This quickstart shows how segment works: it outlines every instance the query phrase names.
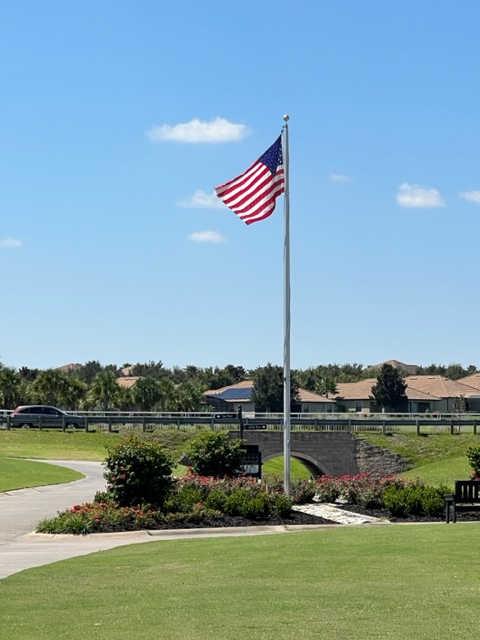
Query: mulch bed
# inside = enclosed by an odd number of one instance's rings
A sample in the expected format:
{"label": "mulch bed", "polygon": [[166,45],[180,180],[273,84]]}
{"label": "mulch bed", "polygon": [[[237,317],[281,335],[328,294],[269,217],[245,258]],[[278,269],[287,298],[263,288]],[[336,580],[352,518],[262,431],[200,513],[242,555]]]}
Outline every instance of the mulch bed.
{"label": "mulch bed", "polygon": [[253,520],[237,516],[233,517],[225,516],[221,518],[216,518],[199,522],[192,522],[186,521],[175,523],[170,523],[156,526],[155,529],[172,529],[203,528],[210,527],[214,528],[227,527],[261,526],[284,525],[324,525],[339,524],[330,520],[296,511],[292,511],[288,518],[282,518],[278,517],[260,520]]}

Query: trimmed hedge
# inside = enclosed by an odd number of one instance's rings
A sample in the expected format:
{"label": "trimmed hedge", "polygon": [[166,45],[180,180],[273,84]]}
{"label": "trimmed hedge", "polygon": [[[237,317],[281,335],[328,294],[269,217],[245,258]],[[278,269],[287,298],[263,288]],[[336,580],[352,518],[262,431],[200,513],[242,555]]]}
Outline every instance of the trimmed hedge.
{"label": "trimmed hedge", "polygon": [[238,472],[243,454],[242,444],[240,440],[231,438],[229,432],[225,431],[206,431],[195,437],[190,443],[187,453],[187,457],[193,471],[197,474],[205,476],[222,477],[233,477]]}
{"label": "trimmed hedge", "polygon": [[119,506],[128,506],[148,503],[161,506],[169,493],[172,485],[172,477],[173,461],[160,443],[151,438],[131,435],[124,438],[108,449],[108,453],[105,463],[106,468],[105,477],[107,481],[107,492]]}

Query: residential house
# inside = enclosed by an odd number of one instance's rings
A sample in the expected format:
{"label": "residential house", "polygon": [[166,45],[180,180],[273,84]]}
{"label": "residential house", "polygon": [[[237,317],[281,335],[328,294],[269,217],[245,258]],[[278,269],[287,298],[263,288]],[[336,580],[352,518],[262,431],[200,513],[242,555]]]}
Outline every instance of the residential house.
{"label": "residential house", "polygon": [[[253,413],[255,410],[255,405],[253,397],[253,392],[254,384],[252,380],[245,380],[238,383],[217,389],[207,391],[203,394],[205,401],[219,411],[232,412],[236,412],[241,408],[244,413]],[[299,389],[298,394],[298,398],[301,412],[310,413],[319,412],[323,413],[328,412],[334,412],[336,409],[336,403],[334,398],[327,398],[304,389]]]}
{"label": "residential house", "polygon": [[117,378],[116,377],[116,381],[117,385],[123,388],[129,389],[133,387],[141,377],[142,376],[122,376]]}
{"label": "residential house", "polygon": [[473,390],[466,395],[467,411],[480,411],[480,373],[476,373],[465,377],[458,380],[458,382],[467,386]]}
{"label": "residential house", "polygon": [[[478,394],[480,399],[480,382],[478,390],[462,382],[450,380],[440,375],[411,375],[404,378],[407,384],[406,393],[408,404],[408,412],[412,413],[433,412],[443,412],[447,413],[471,410],[469,398]],[[372,398],[372,389],[377,382],[377,378],[371,378],[351,383],[337,383],[337,392],[335,396],[338,410],[349,411],[368,412],[376,410],[375,404]]]}

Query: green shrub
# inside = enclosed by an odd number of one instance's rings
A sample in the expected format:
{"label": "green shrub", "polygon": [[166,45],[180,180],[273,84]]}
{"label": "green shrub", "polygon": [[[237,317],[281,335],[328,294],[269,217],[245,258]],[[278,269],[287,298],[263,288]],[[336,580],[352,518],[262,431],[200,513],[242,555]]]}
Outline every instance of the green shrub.
{"label": "green shrub", "polygon": [[159,443],[152,439],[135,435],[130,435],[120,441],[109,449],[105,464],[106,468],[105,477],[107,481],[107,491],[119,505],[124,506],[146,503],[161,506],[169,493],[172,483],[172,473],[173,463],[170,457]]}
{"label": "green shrub", "polygon": [[196,525],[204,522],[208,525],[215,525],[217,522],[222,525],[222,520],[223,514],[219,511],[202,507],[199,506],[188,513],[169,513],[164,516],[164,523],[168,526],[183,526],[187,527],[192,525]]}
{"label": "green shrub", "polygon": [[340,495],[340,487],[337,478],[332,477],[328,476],[321,476],[317,479],[316,486],[316,497],[319,502],[324,503],[331,503],[335,502]]}
{"label": "green shrub", "polygon": [[473,471],[473,476],[476,478],[480,478],[480,446],[472,446],[467,449],[466,455],[469,463]]}
{"label": "green shrub", "polygon": [[239,440],[231,438],[228,432],[222,432],[207,431],[198,435],[191,442],[187,454],[194,472],[202,476],[225,477],[232,477],[238,472],[243,454],[242,444]]}
{"label": "green shrub", "polygon": [[314,481],[310,480],[302,480],[304,481],[299,481],[292,484],[290,492],[290,496],[293,504],[305,504],[313,501],[316,493],[316,487]]}
{"label": "green shrub", "polygon": [[190,483],[176,483],[174,489],[164,504],[164,511],[169,512],[186,513],[191,512],[195,505],[203,501],[205,495],[205,491],[201,486]]}
{"label": "green shrub", "polygon": [[391,485],[385,489],[383,500],[385,508],[387,508],[391,515],[395,517],[422,516],[427,516],[438,517],[442,515],[444,504],[444,497],[448,490],[446,487],[434,487],[428,486],[418,483],[411,483],[403,485]]}
{"label": "green shrub", "polygon": [[383,498],[386,488],[392,485],[398,486],[403,486],[403,482],[393,476],[378,477],[367,473],[361,473],[356,475],[330,476],[322,476],[316,480],[317,498],[320,502],[333,502],[337,499],[340,498],[349,504],[362,506],[366,508],[381,508],[383,505]]}
{"label": "green shrub", "polygon": [[293,503],[291,498],[283,494],[278,494],[273,497],[274,505],[274,509],[277,515],[281,517],[287,517],[290,515]]}
{"label": "green shrub", "polygon": [[98,503],[106,503],[115,502],[114,496],[108,491],[97,491],[94,497],[93,502]]}
{"label": "green shrub", "polygon": [[205,501],[205,506],[208,508],[223,512],[225,511],[227,500],[227,495],[225,491],[219,488],[214,488],[209,491]]}

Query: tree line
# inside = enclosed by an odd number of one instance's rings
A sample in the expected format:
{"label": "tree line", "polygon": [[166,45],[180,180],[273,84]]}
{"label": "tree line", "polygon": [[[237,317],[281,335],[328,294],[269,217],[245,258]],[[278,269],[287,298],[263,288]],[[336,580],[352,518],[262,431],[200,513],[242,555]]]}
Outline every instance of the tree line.
{"label": "tree line", "polygon": [[[250,370],[240,365],[228,365],[224,367],[198,367],[194,366],[166,368],[161,361],[118,365],[110,364],[102,365],[97,361],[90,361],[84,364],[75,365],[71,370],[59,369],[42,370],[25,367],[14,369],[0,364],[0,408],[11,409],[21,404],[49,404],[71,410],[86,410],[193,411],[207,408],[202,401],[204,391],[224,387],[246,379],[254,379],[255,397],[258,410],[281,411],[283,406],[283,368],[270,364]],[[355,363],[331,364],[292,371],[292,408],[294,408],[299,387],[321,394],[335,394],[337,382],[352,382],[371,377],[377,377],[380,370]],[[474,365],[465,368],[458,364],[450,365],[433,365],[418,368],[418,374],[440,374],[452,379],[457,379],[478,371]],[[127,376],[140,377],[131,388],[117,384],[117,379]]]}

